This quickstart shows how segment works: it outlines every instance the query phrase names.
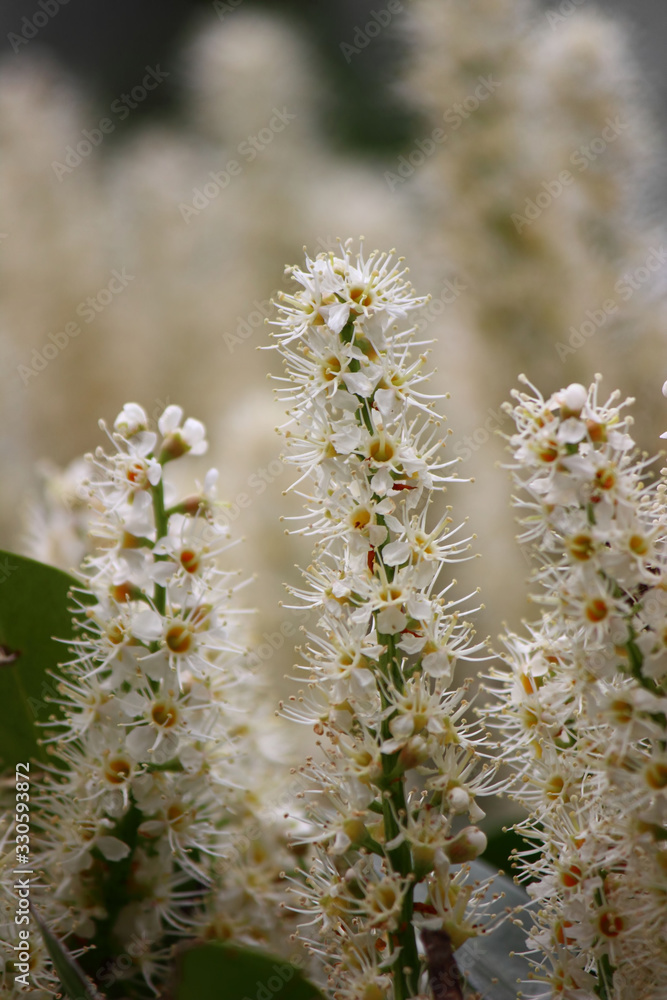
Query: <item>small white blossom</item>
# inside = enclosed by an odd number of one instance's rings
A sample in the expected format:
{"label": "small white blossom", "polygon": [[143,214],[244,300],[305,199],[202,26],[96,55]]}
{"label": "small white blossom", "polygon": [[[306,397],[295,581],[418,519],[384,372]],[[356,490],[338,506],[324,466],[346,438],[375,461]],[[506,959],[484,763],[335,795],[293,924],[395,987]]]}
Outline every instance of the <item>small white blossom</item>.
{"label": "small white blossom", "polygon": [[533,879],[527,890],[538,903],[530,939],[536,978],[545,984],[544,998],[562,994],[587,1000],[656,1000],[667,982],[667,854],[665,847],[667,768],[664,748],[667,742],[667,662],[665,636],[667,621],[667,493],[664,482],[646,483],[646,459],[633,447],[629,421],[615,392],[603,403],[598,402],[598,380],[587,390],[575,383],[546,400],[536,391],[517,394],[512,414],[518,430],[509,439],[525,528],[522,538],[532,549],[540,592],[533,597],[544,607],[542,620],[529,626],[529,636],[506,638],[509,674],[492,673],[500,683],[502,707],[489,710],[506,736],[506,752],[517,774],[517,797],[530,813],[517,829],[533,843],[534,850],[519,856],[523,875]]}
{"label": "small white blossom", "polygon": [[[430,502],[453,476],[445,473],[454,463],[444,460],[441,418],[423,389],[425,356],[412,357],[414,331],[406,319],[423,302],[413,294],[401,265],[386,254],[353,255],[347,242],[338,253],[323,254],[290,271],[300,289],[281,296],[275,335],[289,376],[279,393],[289,404],[286,460],[298,467],[298,487],[307,504],[307,526],[299,530],[317,539],[316,555],[304,575],[307,587],[292,589],[301,602],[319,613],[318,627],[309,632],[304,665],[309,688],[284,706],[284,715],[313,726],[316,733],[327,738],[325,763],[311,761],[303,770],[311,792],[302,842],[316,844],[317,852],[306,879],[295,879],[293,908],[304,917],[301,933],[311,951],[323,961],[336,997],[379,996],[367,986],[381,984],[383,997],[408,997],[426,989],[425,972],[415,940],[425,912],[437,914],[428,923],[445,929],[457,943],[490,929],[483,916],[483,887],[466,883],[466,872],[453,874],[451,866],[471,861],[484,851],[487,839],[476,826],[459,829],[456,817],[467,812],[473,824],[484,815],[474,797],[498,790],[493,768],[480,769],[481,728],[463,721],[465,688],[448,689],[456,663],[481,657],[485,651],[442,579],[445,565],[469,557],[470,542],[446,515],[430,525]],[[412,894],[418,882],[427,900],[420,911]]]}

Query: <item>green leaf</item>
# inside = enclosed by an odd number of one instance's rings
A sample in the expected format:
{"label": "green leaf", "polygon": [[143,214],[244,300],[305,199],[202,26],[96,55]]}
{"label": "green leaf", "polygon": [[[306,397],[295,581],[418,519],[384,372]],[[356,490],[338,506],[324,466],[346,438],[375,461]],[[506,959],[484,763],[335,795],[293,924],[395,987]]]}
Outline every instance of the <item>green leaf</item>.
{"label": "green leaf", "polygon": [[489,834],[488,843],[482,859],[486,861],[491,865],[502,870],[507,874],[513,875],[512,852],[524,850],[529,846],[525,840],[511,828],[503,831],[499,830]]}
{"label": "green leaf", "polygon": [[60,980],[63,989],[70,1000],[104,1000],[103,996],[86,976],[64,946],[50,931],[32,906],[30,912],[37,923],[56,972]]}
{"label": "green leaf", "polygon": [[[474,989],[481,1000],[516,1000],[518,993],[525,998],[533,997],[540,988],[540,984],[530,984],[532,968],[523,953],[527,950],[526,938],[531,924],[530,912],[531,904],[527,893],[506,876],[498,875],[496,867],[478,859],[469,865],[474,879],[494,878],[486,894],[489,908],[487,913],[500,914],[506,911],[508,907],[514,911],[514,920],[508,920],[488,935],[470,939],[454,953],[458,967],[466,979],[468,986]],[[494,900],[496,893],[500,898]]]}
{"label": "green leaf", "polygon": [[289,1000],[322,1000],[322,995],[317,988],[305,979],[298,968],[280,958],[266,953],[219,942],[208,942],[196,945],[182,952],[178,960],[175,985],[171,996],[176,1000]]}
{"label": "green leaf", "polygon": [[46,670],[55,669],[60,661],[67,659],[67,647],[53,638],[71,639],[74,635],[67,593],[77,582],[62,571],[22,556],[0,551],[0,769],[13,768],[17,762],[48,758],[37,742],[42,731],[35,722],[43,722],[58,711],[46,699],[56,694],[55,683]]}

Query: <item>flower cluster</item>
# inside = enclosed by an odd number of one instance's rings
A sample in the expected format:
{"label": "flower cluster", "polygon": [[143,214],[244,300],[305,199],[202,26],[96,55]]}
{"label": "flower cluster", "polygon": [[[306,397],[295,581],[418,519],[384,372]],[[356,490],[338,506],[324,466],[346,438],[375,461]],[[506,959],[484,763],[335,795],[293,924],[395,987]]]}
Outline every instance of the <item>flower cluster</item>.
{"label": "flower cluster", "polygon": [[454,581],[441,579],[444,564],[469,558],[470,540],[452,523],[449,508],[432,517],[431,504],[455,476],[446,474],[453,462],[443,460],[442,420],[424,389],[426,359],[406,319],[422,303],[406,280],[403,266],[387,254],[353,255],[347,242],[338,253],[321,254],[289,272],[300,288],[282,297],[274,335],[286,366],[285,388],[277,390],[288,406],[287,460],[296,465],[307,510],[298,531],[317,540],[313,562],[304,572],[306,586],[292,592],[320,616],[305,649],[307,687],[282,707],[286,716],[311,725],[325,739],[321,756],[308,762],[307,826],[301,840],[314,844],[315,860],[307,877],[295,887],[306,941],[323,962],[337,998],[409,997],[418,994],[423,972],[415,931],[424,926],[446,931],[455,947],[485,930],[483,887],[471,884],[465,865],[483,852],[487,838],[475,824],[484,814],[475,799],[496,789],[495,768],[480,761],[481,726],[466,721],[466,686],[450,687],[456,663],[481,657],[485,649],[463,616],[468,599],[451,597]]}
{"label": "flower cluster", "polygon": [[[485,368],[493,373],[496,393],[501,382],[516,375],[518,361],[549,379],[556,354],[572,377],[587,369],[600,354],[591,333],[603,322],[607,331],[642,331],[642,336],[621,336],[604,358],[606,378],[622,371],[631,385],[643,385],[647,358],[640,346],[664,329],[664,303],[633,279],[633,271],[651,261],[652,238],[642,221],[641,202],[655,169],[654,145],[639,91],[633,56],[621,27],[602,10],[576,4],[545,13],[534,0],[470,0],[467,4],[422,0],[410,5],[411,27],[416,37],[410,85],[414,104],[447,139],[438,141],[435,131],[406,153],[422,198],[421,239],[436,260],[444,255],[454,265],[463,282],[476,290],[456,304],[471,339],[484,335]],[[610,312],[593,312],[591,305],[608,301]],[[559,282],[549,279],[557,270]]]}
{"label": "flower cluster", "polygon": [[166,465],[186,455],[201,455],[208,449],[203,425],[168,405],[153,431],[142,407],[127,403],[108,434],[113,451],[88,457],[92,475],[85,484],[94,511],[91,531],[98,545],[83,563],[76,599],[80,635],[58,681],[60,719],[51,721],[45,741],[59,758],[35,803],[39,817],[38,864],[53,892],[35,899],[57,932],[73,947],[87,942],[96,946],[80,960],[94,977],[119,955],[133,956],[121,976],[156,989],[163,978],[171,943],[183,934],[194,936],[207,919],[202,903],[215,885],[216,865],[236,852],[229,814],[242,786],[237,735],[242,726],[236,689],[245,682],[244,650],[239,643],[234,595],[240,586],[234,573],[218,567],[218,557],[232,545],[215,496],[217,470],[208,471],[202,488],[182,499],[167,475]]}
{"label": "flower cluster", "polygon": [[506,747],[517,773],[518,798],[530,815],[517,829],[533,843],[521,856],[520,867],[538,907],[531,939],[538,978],[549,986],[542,996],[647,1000],[663,995],[667,974],[667,513],[665,483],[645,483],[646,458],[639,455],[630,434],[631,420],[615,392],[604,403],[598,400],[599,378],[588,390],[576,383],[545,399],[536,391],[515,393],[516,405],[510,409],[518,431],[510,439],[524,532],[521,537],[536,559],[535,579],[544,613],[523,638],[512,634],[507,640],[509,675],[494,674],[501,682],[502,710],[492,710],[506,737]]}

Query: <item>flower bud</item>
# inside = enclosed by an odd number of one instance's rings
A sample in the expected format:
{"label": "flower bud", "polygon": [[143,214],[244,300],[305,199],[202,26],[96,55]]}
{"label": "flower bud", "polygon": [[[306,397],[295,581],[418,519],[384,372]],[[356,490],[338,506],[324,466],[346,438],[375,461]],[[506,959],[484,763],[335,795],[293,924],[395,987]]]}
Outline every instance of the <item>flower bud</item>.
{"label": "flower bud", "polygon": [[458,864],[471,861],[483,854],[487,845],[487,837],[478,827],[472,826],[463,828],[457,835],[446,842],[444,846],[445,852],[451,863]]}

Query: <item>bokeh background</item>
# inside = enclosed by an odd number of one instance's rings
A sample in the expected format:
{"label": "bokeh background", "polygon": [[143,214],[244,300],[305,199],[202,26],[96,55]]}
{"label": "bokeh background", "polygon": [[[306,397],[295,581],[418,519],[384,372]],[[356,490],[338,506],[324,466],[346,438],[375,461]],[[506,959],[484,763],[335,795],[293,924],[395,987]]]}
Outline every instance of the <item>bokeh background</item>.
{"label": "bokeh background", "polygon": [[[462,586],[481,587],[486,608],[479,629],[495,637],[504,620],[516,627],[526,608],[526,565],[517,547],[501,436],[511,428],[501,407],[523,371],[546,393],[602,372],[604,388],[636,396],[637,438],[651,452],[667,422],[660,386],[667,373],[665,294],[667,193],[664,147],[667,83],[664,59],[667,13],[660,2],[524,2],[520,0],[400,0],[182,3],[175,0],[5,2],[0,13],[0,543],[70,568],[82,554],[81,521],[68,462],[100,443],[99,417],[111,422],[125,400],[137,400],[154,417],[171,402],[206,421],[234,529],[246,539],[240,559],[247,574],[257,573],[252,600],[259,609],[252,641],[281,634],[283,585],[309,557],[305,546],[285,536],[277,515],[294,509],[283,493],[290,481],[273,428],[282,419],[265,374],[278,371],[264,324],[287,264],[299,262],[304,244],[311,253],[335,248],[335,238],[365,235],[367,247],[395,248],[407,258],[416,290],[434,295],[423,321],[424,336],[433,339],[434,391],[449,392],[450,453],[474,484],[450,489],[457,515],[470,517],[483,558],[464,568]],[[267,657],[266,670],[278,681],[292,666],[294,651],[285,641]]]}

